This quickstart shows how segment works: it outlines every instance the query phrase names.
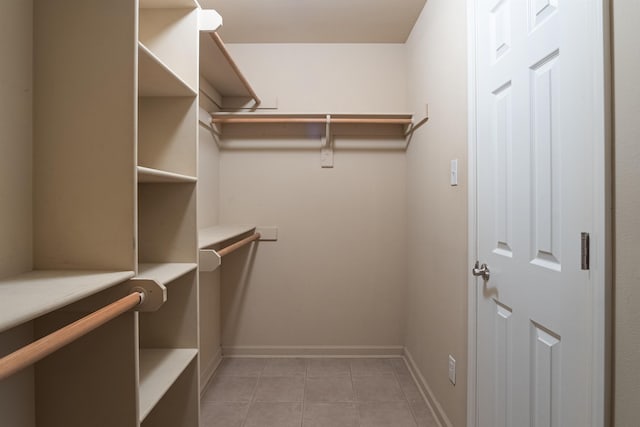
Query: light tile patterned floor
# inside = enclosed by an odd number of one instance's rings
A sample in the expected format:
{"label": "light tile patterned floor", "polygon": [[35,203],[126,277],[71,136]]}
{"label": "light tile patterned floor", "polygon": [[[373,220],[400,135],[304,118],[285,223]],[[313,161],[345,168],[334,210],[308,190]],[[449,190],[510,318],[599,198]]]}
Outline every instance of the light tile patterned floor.
{"label": "light tile patterned floor", "polygon": [[402,358],[229,358],[224,360],[208,385],[201,403],[202,426],[208,427],[438,427],[437,423],[408,370]]}

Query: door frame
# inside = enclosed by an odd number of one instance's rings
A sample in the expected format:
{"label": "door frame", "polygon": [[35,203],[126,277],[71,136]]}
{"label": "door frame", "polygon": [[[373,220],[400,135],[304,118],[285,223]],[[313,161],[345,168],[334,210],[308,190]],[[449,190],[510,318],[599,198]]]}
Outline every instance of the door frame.
{"label": "door frame", "polygon": [[[612,280],[612,238],[613,234],[612,223],[612,122],[613,116],[611,82],[611,0],[595,0],[602,6],[592,17],[593,23],[604,37],[591,41],[597,57],[602,58],[604,65],[602,69],[593,66],[594,77],[603,84],[593,88],[593,94],[604,106],[601,120],[593,124],[594,131],[599,137],[600,142],[593,147],[595,163],[592,184],[595,192],[593,210],[594,225],[591,240],[591,276],[593,280],[593,328],[595,336],[593,353],[594,365],[601,368],[593,370],[592,411],[592,427],[605,427],[611,425],[612,415],[611,394],[612,350]],[[477,308],[479,297],[477,278],[471,274],[471,266],[478,260],[477,221],[477,74],[476,70],[477,42],[477,0],[467,0],[468,144],[468,300],[467,427],[476,427],[478,410],[477,403]]]}

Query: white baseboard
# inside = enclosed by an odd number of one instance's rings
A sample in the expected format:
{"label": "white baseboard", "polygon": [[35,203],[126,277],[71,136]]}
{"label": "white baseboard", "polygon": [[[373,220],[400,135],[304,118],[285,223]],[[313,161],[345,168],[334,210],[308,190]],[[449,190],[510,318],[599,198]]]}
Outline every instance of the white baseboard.
{"label": "white baseboard", "polygon": [[425,397],[426,403],[430,406],[433,413],[437,418],[437,420],[441,427],[453,427],[453,425],[447,416],[445,412],[428,385],[425,379],[410,353],[410,352],[405,346],[404,351],[404,357],[416,383]]}
{"label": "white baseboard", "polygon": [[243,356],[250,357],[312,357],[316,356],[329,357],[396,357],[403,356],[404,352],[404,346],[234,346],[232,347],[223,347],[222,351],[225,357]]}
{"label": "white baseboard", "polygon": [[220,364],[222,360],[222,348],[218,348],[216,354],[212,357],[207,366],[202,368],[202,374],[200,380],[200,391],[201,395],[203,394],[216,369],[217,369]]}

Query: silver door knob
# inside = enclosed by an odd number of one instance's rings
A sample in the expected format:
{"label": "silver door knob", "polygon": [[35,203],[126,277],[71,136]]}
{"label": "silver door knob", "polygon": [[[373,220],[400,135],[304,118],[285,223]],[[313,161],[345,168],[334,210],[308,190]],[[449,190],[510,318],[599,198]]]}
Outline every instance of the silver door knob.
{"label": "silver door knob", "polygon": [[482,280],[488,281],[490,277],[490,273],[489,269],[487,265],[483,263],[480,267],[479,262],[480,261],[477,261],[472,269],[472,274],[475,276],[480,276],[484,279]]}

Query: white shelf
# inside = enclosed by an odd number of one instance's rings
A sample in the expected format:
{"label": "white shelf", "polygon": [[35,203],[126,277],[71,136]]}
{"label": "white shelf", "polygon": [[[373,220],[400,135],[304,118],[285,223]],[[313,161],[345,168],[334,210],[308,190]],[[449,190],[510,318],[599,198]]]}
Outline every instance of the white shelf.
{"label": "white shelf", "polygon": [[137,167],[138,177],[138,183],[192,183],[197,181],[196,177],[159,170],[140,166]]}
{"label": "white shelf", "polygon": [[255,230],[255,225],[219,225],[199,230],[198,233],[198,241],[200,249],[215,245],[222,242]]}
{"label": "white shelf", "polygon": [[140,349],[140,388],[139,392],[140,408],[140,423],[144,420],[154,407],[189,364],[197,355],[197,349]]}
{"label": "white shelf", "polygon": [[198,7],[198,4],[193,0],[140,0],[139,4],[140,8],[188,8],[192,9]]}
{"label": "white shelf", "polygon": [[142,43],[138,41],[138,65],[139,67],[138,96],[188,96],[193,97],[197,96],[196,91],[192,88]]}
{"label": "white shelf", "polygon": [[208,81],[223,98],[227,97],[253,99],[255,106],[259,105],[261,101],[231,56],[224,43],[217,33],[200,32],[200,41],[199,70],[201,75]]}
{"label": "white shelf", "polygon": [[133,271],[114,272],[110,271],[73,271],[43,270],[41,271],[34,271],[6,279],[0,280],[0,332],[14,327],[89,296],[130,279],[135,275]]}
{"label": "white shelf", "polygon": [[195,263],[144,263],[139,265],[138,271],[139,269],[138,277],[152,279],[165,285],[170,282],[196,269],[198,265]]}
{"label": "white shelf", "polygon": [[296,122],[303,123],[310,122],[325,123],[329,115],[331,124],[339,124],[343,123],[350,124],[371,125],[373,124],[409,126],[413,119],[413,114],[409,113],[306,113],[270,112],[266,113],[260,112],[234,113],[217,112],[211,114],[213,119],[229,120],[230,123],[237,121],[245,124],[253,122],[258,123],[279,123]]}

